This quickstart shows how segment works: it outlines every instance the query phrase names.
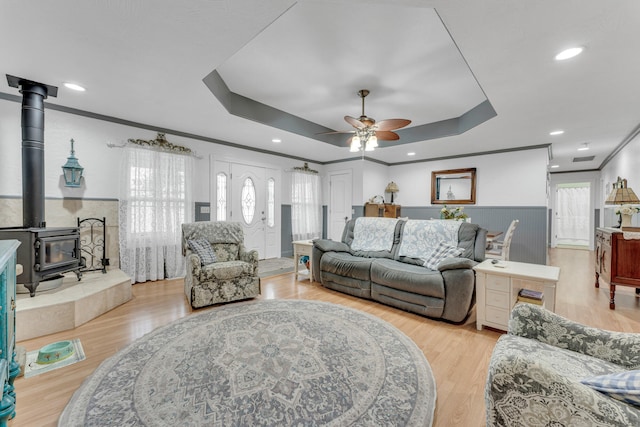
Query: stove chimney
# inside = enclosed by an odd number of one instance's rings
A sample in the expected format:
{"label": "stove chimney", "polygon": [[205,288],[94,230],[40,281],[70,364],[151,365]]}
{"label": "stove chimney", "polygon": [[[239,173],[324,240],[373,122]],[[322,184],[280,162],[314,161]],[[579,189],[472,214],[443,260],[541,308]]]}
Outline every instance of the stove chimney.
{"label": "stove chimney", "polygon": [[22,133],[22,184],[23,206],[23,224],[24,228],[39,227],[45,227],[44,186],[44,101],[48,95],[56,98],[58,88],[56,87],[14,76],[6,75],[9,86],[19,88],[23,96],[21,121]]}

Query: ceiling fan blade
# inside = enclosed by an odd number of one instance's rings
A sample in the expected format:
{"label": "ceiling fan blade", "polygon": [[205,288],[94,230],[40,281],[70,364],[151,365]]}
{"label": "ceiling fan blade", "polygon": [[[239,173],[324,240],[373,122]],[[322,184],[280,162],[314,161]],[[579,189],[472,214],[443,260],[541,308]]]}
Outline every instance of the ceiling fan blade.
{"label": "ceiling fan blade", "polygon": [[406,126],[410,124],[412,120],[402,119],[386,119],[388,120],[383,120],[376,123],[377,129],[379,131],[389,131],[401,128]]}
{"label": "ceiling fan blade", "polygon": [[345,116],[344,118],[346,122],[350,124],[354,127],[359,129],[365,127],[365,124],[364,124],[359,120],[353,117],[349,116]]}
{"label": "ceiling fan blade", "polygon": [[394,140],[398,140],[400,139],[399,135],[394,132],[390,131],[383,131],[377,130],[375,133],[378,140],[386,140],[390,141]]}
{"label": "ceiling fan blade", "polygon": [[351,134],[355,132],[356,131],[332,131],[328,132],[317,133],[314,135],[319,135],[336,134]]}

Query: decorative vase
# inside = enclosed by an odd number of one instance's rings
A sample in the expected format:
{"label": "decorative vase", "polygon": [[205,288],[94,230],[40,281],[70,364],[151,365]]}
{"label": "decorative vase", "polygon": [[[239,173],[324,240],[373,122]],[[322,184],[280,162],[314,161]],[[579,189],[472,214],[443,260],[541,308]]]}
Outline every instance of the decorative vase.
{"label": "decorative vase", "polygon": [[622,218],[621,225],[623,227],[627,227],[631,226],[631,223],[632,215],[626,214],[621,214],[621,220]]}

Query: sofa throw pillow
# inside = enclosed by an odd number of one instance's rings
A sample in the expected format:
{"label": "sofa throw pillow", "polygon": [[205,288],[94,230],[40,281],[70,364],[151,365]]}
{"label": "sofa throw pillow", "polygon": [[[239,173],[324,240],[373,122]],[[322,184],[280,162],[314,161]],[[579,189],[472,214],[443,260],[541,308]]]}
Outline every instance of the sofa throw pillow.
{"label": "sofa throw pillow", "polygon": [[444,242],[440,242],[436,248],[429,256],[425,261],[424,266],[432,270],[437,270],[437,267],[440,262],[447,258],[456,257],[460,256],[464,250],[455,246],[450,245]]}
{"label": "sofa throw pillow", "polygon": [[199,238],[197,239],[192,239],[188,240],[188,244],[191,250],[196,253],[199,257],[201,261],[202,266],[214,263],[218,260],[215,254],[209,241],[203,238]]}
{"label": "sofa throw pillow", "polygon": [[640,370],[627,371],[611,374],[592,377],[581,380],[581,383],[591,387],[596,390],[613,398],[635,406],[640,406]]}

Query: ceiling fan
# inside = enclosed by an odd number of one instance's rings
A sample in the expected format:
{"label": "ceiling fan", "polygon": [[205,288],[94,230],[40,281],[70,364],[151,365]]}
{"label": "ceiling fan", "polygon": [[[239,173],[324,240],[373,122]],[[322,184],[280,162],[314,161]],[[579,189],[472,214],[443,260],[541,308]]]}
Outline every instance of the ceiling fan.
{"label": "ceiling fan", "polygon": [[378,146],[377,139],[390,141],[399,139],[399,135],[392,131],[409,125],[412,121],[405,119],[388,119],[377,122],[372,118],[365,116],[365,97],[371,92],[366,89],[362,89],[357,92],[362,100],[362,115],[357,119],[348,115],[344,117],[345,121],[354,127],[356,131],[347,131],[329,132],[332,133],[355,133],[355,135],[349,139],[350,147],[350,152],[356,152],[364,148],[365,151],[371,151]]}

